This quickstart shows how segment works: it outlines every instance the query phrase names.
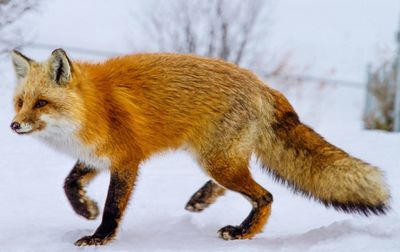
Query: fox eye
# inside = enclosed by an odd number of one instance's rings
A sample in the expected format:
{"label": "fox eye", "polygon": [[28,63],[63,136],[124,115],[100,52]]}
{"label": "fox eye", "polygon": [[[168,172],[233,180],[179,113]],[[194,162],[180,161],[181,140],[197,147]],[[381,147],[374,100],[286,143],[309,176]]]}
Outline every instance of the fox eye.
{"label": "fox eye", "polygon": [[43,107],[49,103],[45,100],[38,100],[35,105],[34,107],[36,108],[40,108]]}
{"label": "fox eye", "polygon": [[17,103],[17,107],[20,108],[23,106],[23,100],[22,99],[18,99]]}

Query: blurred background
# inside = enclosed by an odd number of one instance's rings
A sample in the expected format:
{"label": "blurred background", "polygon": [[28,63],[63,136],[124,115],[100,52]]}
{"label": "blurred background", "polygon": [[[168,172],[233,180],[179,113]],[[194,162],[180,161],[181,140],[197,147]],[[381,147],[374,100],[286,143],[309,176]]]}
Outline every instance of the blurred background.
{"label": "blurred background", "polygon": [[[304,104],[303,100],[322,100],[321,93],[328,93],[324,98],[333,97],[325,103],[331,108],[336,105],[335,100],[341,100],[341,107],[357,113],[348,116],[355,118],[366,128],[376,128],[391,131],[400,129],[400,119],[395,127],[396,115],[400,115],[400,105],[396,105],[396,78],[399,67],[399,43],[396,38],[400,25],[400,3],[396,0],[353,0],[329,0],[325,1],[311,0],[292,1],[288,0],[207,0],[174,0],[98,1],[0,0],[0,49],[1,75],[9,73],[8,51],[15,47],[34,58],[45,59],[54,48],[63,47],[73,59],[97,60],[128,53],[162,51],[197,54],[224,59],[251,69],[270,84],[284,92],[298,106],[304,107],[303,120],[312,124],[322,124],[323,104]],[[11,85],[8,80],[0,85]]]}
{"label": "blurred background", "polygon": [[[111,57],[130,53],[163,51],[195,54],[224,59],[254,71],[267,83],[285,94],[298,112],[302,120],[314,128],[329,140],[352,154],[378,166],[385,171],[393,194],[392,211],[388,217],[367,219],[341,214],[292,194],[286,189],[258,171],[258,164],[252,160],[253,175],[274,194],[274,213],[264,233],[250,243],[220,243],[214,234],[221,225],[238,223],[249,210],[246,202],[237,195],[231,194],[199,217],[185,213],[183,207],[186,199],[208,179],[197,168],[195,162],[182,152],[157,156],[145,164],[131,210],[127,214],[119,241],[110,246],[124,252],[131,247],[139,251],[151,251],[160,249],[200,251],[208,250],[253,251],[268,249],[291,251],[315,250],[320,251],[382,251],[400,251],[400,224],[398,212],[399,207],[400,177],[400,125],[400,0],[148,0],[85,0],[0,0],[0,179],[0,199],[9,204],[0,211],[0,251],[29,251],[64,251],[73,248],[71,244],[76,238],[93,230],[99,223],[89,223],[75,216],[65,199],[62,190],[63,180],[75,161],[51,150],[29,138],[14,136],[8,128],[12,118],[12,96],[15,80],[8,53],[14,47],[35,60],[45,60],[53,50],[60,47],[66,50],[72,60],[101,61]],[[102,205],[108,181],[105,173],[88,190]],[[228,213],[221,211],[234,209]]]}

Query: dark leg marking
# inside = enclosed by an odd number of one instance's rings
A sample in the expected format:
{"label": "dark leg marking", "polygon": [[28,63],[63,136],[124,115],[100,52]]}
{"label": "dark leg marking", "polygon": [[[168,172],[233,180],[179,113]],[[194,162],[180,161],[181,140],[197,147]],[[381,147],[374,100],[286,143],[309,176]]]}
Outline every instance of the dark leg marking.
{"label": "dark leg marking", "polygon": [[267,218],[270,213],[270,209],[273,198],[271,193],[267,192],[264,196],[258,199],[252,199],[248,196],[244,195],[245,197],[250,198],[253,206],[252,210],[245,220],[238,226],[233,226],[229,225],[220,229],[218,232],[220,238],[227,240],[241,239],[250,238],[255,234],[253,229],[258,230],[255,232],[259,232],[260,228],[259,226],[264,224],[263,220]]}
{"label": "dark leg marking", "polygon": [[217,184],[211,180],[210,180],[204,185],[195,193],[192,196],[188,202],[185,207],[186,210],[193,212],[199,212],[203,210],[216,201],[217,198],[225,193],[225,188],[222,187]]}
{"label": "dark leg marking", "polygon": [[86,166],[78,161],[73,168],[66,179],[65,178],[64,189],[65,193],[72,207],[77,214],[82,216],[90,220],[94,220],[98,216],[99,212],[96,202],[87,197],[86,192],[84,188],[97,173],[98,172],[94,169]]}
{"label": "dark leg marking", "polygon": [[118,174],[112,173],[107,197],[104,210],[102,221],[99,227],[98,227],[93,235],[83,237],[74,243],[77,246],[98,245],[102,245],[106,243],[114,238],[119,224],[119,222],[125,209],[133,187],[134,181],[136,174],[133,176],[123,177]]}

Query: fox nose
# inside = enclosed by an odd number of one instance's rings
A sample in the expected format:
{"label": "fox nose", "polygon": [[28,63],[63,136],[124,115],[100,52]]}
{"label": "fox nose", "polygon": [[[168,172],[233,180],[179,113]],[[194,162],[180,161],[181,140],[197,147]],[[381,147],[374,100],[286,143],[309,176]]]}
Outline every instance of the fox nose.
{"label": "fox nose", "polygon": [[21,129],[21,127],[20,123],[16,122],[12,122],[11,126],[10,124],[11,129],[15,131]]}

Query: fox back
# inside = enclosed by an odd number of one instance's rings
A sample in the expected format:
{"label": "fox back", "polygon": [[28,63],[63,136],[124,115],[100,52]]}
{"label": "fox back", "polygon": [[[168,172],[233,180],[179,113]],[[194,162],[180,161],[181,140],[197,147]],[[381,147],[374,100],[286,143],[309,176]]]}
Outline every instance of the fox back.
{"label": "fox back", "polygon": [[[18,80],[14,101],[16,114],[14,121],[21,125],[17,132],[23,134],[31,133],[65,151],[76,156],[82,155],[92,163],[95,156],[109,160],[129,156],[124,149],[134,149],[142,153],[145,158],[157,152],[171,148],[196,145],[200,136],[215,127],[221,127],[218,123],[222,116],[236,104],[242,104],[236,119],[245,121],[257,118],[262,106],[262,87],[258,78],[246,70],[222,61],[184,55],[164,54],[149,54],[128,56],[112,59],[100,64],[90,64],[77,62],[71,63],[63,51],[56,51],[47,62],[37,63],[14,52],[23,66],[16,65]],[[39,106],[40,102],[46,102],[44,106]]]}

